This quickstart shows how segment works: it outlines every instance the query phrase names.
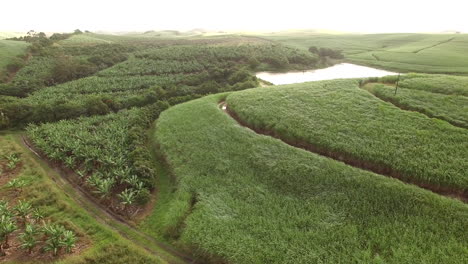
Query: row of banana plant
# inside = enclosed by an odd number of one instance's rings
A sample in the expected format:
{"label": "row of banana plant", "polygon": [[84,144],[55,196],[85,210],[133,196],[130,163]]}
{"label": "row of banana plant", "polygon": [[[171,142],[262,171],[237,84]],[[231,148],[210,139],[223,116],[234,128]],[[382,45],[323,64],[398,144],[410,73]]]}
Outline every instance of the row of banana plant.
{"label": "row of banana plant", "polygon": [[38,208],[34,208],[29,202],[21,200],[14,206],[10,206],[8,202],[4,200],[0,200],[0,256],[6,256],[6,251],[10,246],[11,237],[15,235],[19,242],[19,248],[24,250],[31,254],[35,248],[40,248],[39,252],[52,252],[55,257],[61,252],[71,253],[72,249],[76,246],[77,238],[74,232],[65,228],[61,225],[56,224],[46,220],[43,213]]}
{"label": "row of banana plant", "polygon": [[[156,176],[145,146],[141,138],[145,138],[146,129],[162,110],[166,108],[166,105],[157,104],[146,107],[130,109],[103,116],[95,116],[38,125],[32,125],[27,128],[28,136],[36,147],[46,156],[54,161],[59,162],[75,172],[81,184],[85,186],[105,203],[118,212],[122,212],[128,215],[132,212],[137,210],[137,204],[144,204],[149,198],[151,189],[153,189]],[[143,159],[140,155],[146,155]]]}

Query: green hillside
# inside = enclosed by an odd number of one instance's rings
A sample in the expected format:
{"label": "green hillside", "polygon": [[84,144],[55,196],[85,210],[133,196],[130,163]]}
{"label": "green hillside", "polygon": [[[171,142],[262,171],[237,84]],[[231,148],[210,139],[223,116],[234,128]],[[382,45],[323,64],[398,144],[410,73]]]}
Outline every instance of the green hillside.
{"label": "green hillside", "polygon": [[292,46],[306,50],[311,46],[341,49],[345,55],[347,60],[351,62],[393,70],[407,72],[448,73],[468,74],[468,35],[464,34],[366,34],[340,34],[298,33],[285,31],[274,34],[261,35],[262,37],[273,40]]}
{"label": "green hillside", "polygon": [[[167,159],[168,164],[177,180],[177,191],[164,221],[169,224],[168,231],[179,227],[179,243],[205,256],[217,256],[234,263],[412,263],[416,259],[422,262],[439,262],[460,263],[467,257],[466,238],[461,231],[468,227],[465,219],[468,213],[466,205],[456,200],[444,197],[394,179],[355,168],[322,156],[292,147],[276,139],[258,134],[241,126],[217,105],[227,97],[228,102],[241,102],[244,111],[263,113],[262,108],[270,107],[270,115],[277,115],[287,122],[294,121],[294,117],[285,115],[278,108],[288,108],[289,113],[296,114],[297,128],[304,122],[302,113],[307,112],[309,117],[332,112],[324,106],[330,103],[325,99],[338,93],[333,87],[333,82],[329,82],[330,90],[320,89],[318,85],[306,84],[289,87],[261,88],[225,95],[212,96],[176,106],[164,112],[157,121],[155,137]],[[321,108],[314,111],[298,101],[296,107],[290,108],[295,96],[304,100],[322,101]],[[354,81],[335,82],[349,96],[353,90],[359,97],[360,92],[357,87],[352,88]],[[399,112],[398,118],[412,118],[403,112],[382,104],[381,113],[388,113],[388,119],[392,121],[391,111]],[[360,108],[352,102],[344,106],[337,104],[329,105],[334,111],[347,108],[351,115]],[[350,121],[334,119],[330,116],[328,121],[351,125]],[[340,141],[340,134],[328,132],[335,141]],[[307,135],[315,129],[302,131]],[[234,109],[240,112],[240,103]],[[369,103],[374,99],[367,95]],[[291,127],[291,133],[298,130]]]}

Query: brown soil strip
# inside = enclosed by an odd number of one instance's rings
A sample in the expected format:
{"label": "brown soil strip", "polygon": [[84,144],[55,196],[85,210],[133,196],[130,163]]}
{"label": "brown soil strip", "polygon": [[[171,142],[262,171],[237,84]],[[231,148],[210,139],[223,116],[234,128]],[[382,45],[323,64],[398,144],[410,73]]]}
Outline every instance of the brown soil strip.
{"label": "brown soil strip", "polygon": [[[62,189],[66,193],[65,187],[67,184],[72,186],[76,195],[67,195],[72,198],[97,220],[101,223],[120,234],[124,237],[145,249],[150,253],[163,259],[171,263],[198,263],[193,259],[184,253],[177,251],[171,247],[158,241],[152,237],[140,231],[132,226],[133,225],[123,217],[115,213],[111,210],[100,203],[99,200],[84,190],[75,180],[78,176],[71,173],[65,169],[41,154],[25,136],[22,136],[22,141],[26,148],[27,148],[42,160],[59,175],[62,177],[60,178],[56,177],[53,175],[48,175],[56,182],[58,187]],[[181,261],[175,261],[169,260],[159,253],[149,248],[137,240],[129,236],[124,232],[116,228],[111,224],[116,221],[119,222],[139,235],[170,254],[176,259]],[[100,215],[87,209],[90,202],[93,207],[99,210],[103,214]]]}
{"label": "brown soil strip", "polygon": [[275,131],[256,128],[251,126],[245,122],[234,112],[233,112],[224,101],[219,103],[219,108],[221,109],[241,125],[259,134],[270,136],[280,140],[289,145],[298,148],[337,160],[354,167],[397,179],[405,183],[415,185],[419,187],[447,197],[458,199],[466,203],[468,202],[468,191],[464,190],[459,190],[449,187],[440,186],[428,183],[425,183],[406,177],[397,171],[392,169],[392,168],[381,164],[377,164],[372,162],[358,159],[346,153],[335,152],[323,147],[299,140],[293,140],[286,138]]}

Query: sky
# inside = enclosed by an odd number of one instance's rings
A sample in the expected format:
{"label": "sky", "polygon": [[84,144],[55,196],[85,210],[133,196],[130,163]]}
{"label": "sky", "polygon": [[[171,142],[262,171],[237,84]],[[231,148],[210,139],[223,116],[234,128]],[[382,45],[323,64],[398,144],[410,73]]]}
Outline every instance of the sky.
{"label": "sky", "polygon": [[69,32],[76,29],[95,31],[109,31],[113,32],[159,30],[165,29],[188,30],[195,28],[202,28],[210,30],[245,31],[277,31],[289,29],[323,29],[339,31],[371,33],[384,32],[428,32],[457,31],[468,32],[468,18],[465,14],[468,9],[468,0],[391,0],[387,1],[371,0],[285,0],[194,0],[190,1],[174,0],[111,0],[3,0],[1,4],[0,19],[0,31],[12,31],[21,32],[31,30],[49,32]]}

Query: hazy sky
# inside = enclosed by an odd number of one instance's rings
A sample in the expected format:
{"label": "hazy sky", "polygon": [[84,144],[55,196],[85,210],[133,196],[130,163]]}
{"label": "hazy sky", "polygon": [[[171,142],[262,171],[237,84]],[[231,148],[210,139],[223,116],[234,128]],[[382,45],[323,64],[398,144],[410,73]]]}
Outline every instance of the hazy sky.
{"label": "hazy sky", "polygon": [[316,28],[344,31],[365,32],[437,32],[447,30],[455,30],[468,32],[468,0],[391,0],[387,1],[355,0],[344,1],[332,0],[288,0],[284,1],[266,0],[195,0],[191,1],[173,0],[160,1],[154,0],[114,0],[110,1],[96,0],[5,0],[1,2],[0,31],[25,31],[32,29],[39,31],[71,31],[77,28],[84,30],[125,31],[140,31],[164,29],[173,29],[186,30],[196,28],[203,28],[215,30],[274,30]]}

